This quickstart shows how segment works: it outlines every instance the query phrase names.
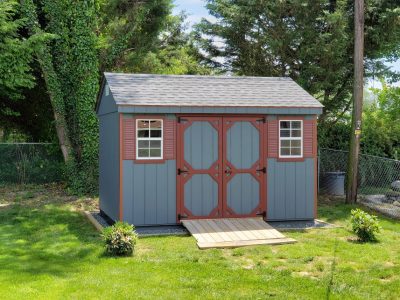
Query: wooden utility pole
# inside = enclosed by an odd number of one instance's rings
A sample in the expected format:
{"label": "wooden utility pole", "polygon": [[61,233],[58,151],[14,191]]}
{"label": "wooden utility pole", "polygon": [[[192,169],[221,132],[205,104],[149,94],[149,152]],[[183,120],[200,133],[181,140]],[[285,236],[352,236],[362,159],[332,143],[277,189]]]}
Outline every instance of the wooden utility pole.
{"label": "wooden utility pole", "polygon": [[364,84],[363,79],[364,66],[363,68],[364,38],[364,0],[355,0],[354,9],[354,85],[353,100],[352,123],[350,146],[348,161],[347,178],[347,182],[346,203],[355,203],[357,199],[358,168],[359,162],[361,127],[362,116],[363,94],[363,88]]}

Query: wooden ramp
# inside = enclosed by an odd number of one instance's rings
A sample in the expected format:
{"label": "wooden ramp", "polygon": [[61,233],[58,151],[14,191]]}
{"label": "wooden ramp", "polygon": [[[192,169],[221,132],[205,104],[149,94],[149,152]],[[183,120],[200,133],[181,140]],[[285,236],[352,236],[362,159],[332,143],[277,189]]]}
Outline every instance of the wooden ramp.
{"label": "wooden ramp", "polygon": [[200,249],[217,248],[230,248],[254,245],[267,245],[293,243],[297,241],[286,237],[268,224],[261,218],[225,218],[223,219],[209,219],[187,220],[183,220],[182,223],[197,241],[197,244]]}

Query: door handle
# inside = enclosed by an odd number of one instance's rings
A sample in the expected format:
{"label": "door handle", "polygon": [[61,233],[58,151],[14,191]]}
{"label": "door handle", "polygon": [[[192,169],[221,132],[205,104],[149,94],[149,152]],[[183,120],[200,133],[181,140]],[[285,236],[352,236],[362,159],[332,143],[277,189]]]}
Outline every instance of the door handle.
{"label": "door handle", "polygon": [[178,168],[177,173],[179,175],[181,175],[183,173],[188,173],[188,171],[180,169],[181,168]]}
{"label": "door handle", "polygon": [[230,174],[233,172],[231,170],[227,169],[223,172],[225,172],[225,174]]}

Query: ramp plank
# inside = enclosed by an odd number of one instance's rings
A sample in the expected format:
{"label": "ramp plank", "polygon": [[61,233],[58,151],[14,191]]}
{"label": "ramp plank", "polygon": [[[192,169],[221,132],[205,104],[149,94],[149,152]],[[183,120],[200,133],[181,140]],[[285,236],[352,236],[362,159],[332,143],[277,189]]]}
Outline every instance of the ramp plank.
{"label": "ramp plank", "polygon": [[223,218],[219,219],[209,219],[183,220],[182,223],[197,241],[197,244],[200,249],[217,248],[227,248],[257,245],[268,245],[292,243],[297,242],[293,239],[287,238],[274,228],[260,218]]}

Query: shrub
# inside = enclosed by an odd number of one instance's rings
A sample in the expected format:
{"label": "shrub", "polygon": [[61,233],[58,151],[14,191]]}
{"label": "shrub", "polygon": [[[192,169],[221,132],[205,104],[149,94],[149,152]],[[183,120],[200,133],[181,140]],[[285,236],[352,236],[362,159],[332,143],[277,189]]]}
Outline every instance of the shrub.
{"label": "shrub", "polygon": [[105,244],[105,250],[107,254],[115,256],[123,256],[132,255],[135,245],[137,241],[137,235],[135,231],[133,226],[125,222],[117,222],[112,226],[104,228],[102,234]]}
{"label": "shrub", "polygon": [[372,241],[376,241],[376,236],[375,234],[379,232],[381,228],[380,228],[377,216],[371,215],[360,209],[355,209],[351,211],[351,223],[353,232],[357,235],[360,241],[365,242]]}

